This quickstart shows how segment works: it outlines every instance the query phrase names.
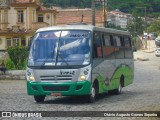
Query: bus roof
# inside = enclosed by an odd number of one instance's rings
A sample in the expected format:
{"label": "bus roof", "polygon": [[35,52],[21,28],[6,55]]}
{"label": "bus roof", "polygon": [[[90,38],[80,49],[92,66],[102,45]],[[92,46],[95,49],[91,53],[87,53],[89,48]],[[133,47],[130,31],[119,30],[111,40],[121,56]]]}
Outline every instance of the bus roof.
{"label": "bus roof", "polygon": [[74,25],[70,25],[56,26],[46,27],[38,29],[36,32],[50,31],[55,30],[87,30],[94,31],[107,32],[113,34],[118,34],[129,35],[131,34],[127,31],[118,30],[109,28],[99,27],[91,25],[86,25],[82,24],[84,25],[72,24]]}

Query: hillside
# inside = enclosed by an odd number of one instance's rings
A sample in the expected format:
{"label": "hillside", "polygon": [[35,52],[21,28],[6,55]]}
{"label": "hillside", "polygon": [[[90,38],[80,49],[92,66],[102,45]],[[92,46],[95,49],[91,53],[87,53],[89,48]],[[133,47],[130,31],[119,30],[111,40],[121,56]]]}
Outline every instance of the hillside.
{"label": "hillside", "polygon": [[[154,17],[155,17],[159,16],[160,12],[160,0],[106,0],[107,2],[107,9],[109,10],[120,9],[120,11],[128,13],[132,13],[135,12],[139,15],[144,16],[144,8],[136,8],[139,7],[146,7],[147,16]],[[84,8],[91,8],[91,0],[41,0],[47,7],[52,6],[59,6],[63,8],[71,7]],[[101,8],[101,5],[97,3],[96,6],[97,8]]]}

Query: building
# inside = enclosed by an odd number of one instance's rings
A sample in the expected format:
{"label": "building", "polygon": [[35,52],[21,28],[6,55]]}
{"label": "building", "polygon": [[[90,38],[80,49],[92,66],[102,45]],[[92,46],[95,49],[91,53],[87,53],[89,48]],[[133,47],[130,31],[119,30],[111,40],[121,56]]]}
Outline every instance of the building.
{"label": "building", "polygon": [[[92,10],[88,8],[89,9],[58,9],[53,7],[49,8],[45,8],[42,3],[38,0],[0,0],[0,51],[6,50],[7,48],[8,47],[17,45],[22,46],[27,46],[28,44],[29,39],[33,36],[34,32],[39,28],[43,27],[59,25],[63,25],[73,23],[79,23],[84,22],[82,23],[92,24]],[[95,20],[96,22],[96,26],[103,26],[104,22],[104,18],[103,11],[101,10],[96,10],[96,16]]]}
{"label": "building", "polygon": [[[84,9],[57,9],[58,14],[57,15],[56,20],[56,24],[58,25],[62,25],[74,23],[81,23],[92,24],[92,9],[88,8]],[[104,17],[103,13],[104,14],[102,10],[96,10],[95,13],[95,18],[96,16],[95,20],[96,26],[103,27],[104,25]]]}
{"label": "building", "polygon": [[120,26],[122,28],[126,28],[126,27],[128,23],[129,18],[130,20],[131,15],[129,14],[127,14],[118,10],[117,8],[116,10],[115,10],[108,12],[108,17],[107,15],[108,19],[107,18],[108,25],[110,23],[115,25],[116,26]]}
{"label": "building", "polygon": [[45,8],[40,2],[39,0],[0,0],[0,50],[6,50],[7,47],[17,45],[25,46],[28,44],[28,40],[32,37],[34,32],[39,28],[43,27],[52,26],[56,24],[55,18],[57,13],[56,10],[50,9]]}

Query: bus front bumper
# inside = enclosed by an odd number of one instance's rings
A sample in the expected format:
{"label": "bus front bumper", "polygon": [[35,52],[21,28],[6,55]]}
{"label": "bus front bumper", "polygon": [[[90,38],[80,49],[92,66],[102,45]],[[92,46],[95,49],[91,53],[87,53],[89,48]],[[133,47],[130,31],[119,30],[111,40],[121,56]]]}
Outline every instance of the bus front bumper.
{"label": "bus front bumper", "polygon": [[28,95],[52,95],[53,93],[57,94],[58,93],[63,96],[78,95],[86,95],[90,94],[91,83],[90,82],[85,80],[86,81],[70,82],[63,82],[59,83],[45,82],[33,82],[27,81],[27,89]]}

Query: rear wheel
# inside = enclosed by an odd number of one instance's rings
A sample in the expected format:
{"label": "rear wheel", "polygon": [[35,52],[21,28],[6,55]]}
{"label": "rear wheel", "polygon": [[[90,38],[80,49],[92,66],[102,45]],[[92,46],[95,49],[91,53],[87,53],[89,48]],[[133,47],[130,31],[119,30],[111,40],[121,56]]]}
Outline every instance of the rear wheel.
{"label": "rear wheel", "polygon": [[122,90],[122,86],[120,81],[118,88],[114,90],[113,91],[114,94],[117,95],[121,94]]}
{"label": "rear wheel", "polygon": [[34,95],[34,98],[37,103],[40,103],[44,102],[45,96],[46,95]]}
{"label": "rear wheel", "polygon": [[113,90],[111,90],[107,93],[114,95],[118,95],[121,94],[122,90],[122,83],[120,81],[118,88]]}

